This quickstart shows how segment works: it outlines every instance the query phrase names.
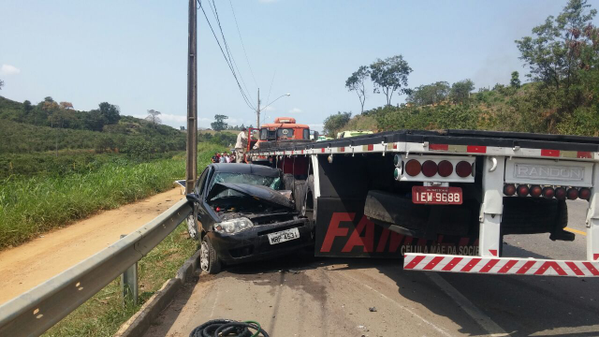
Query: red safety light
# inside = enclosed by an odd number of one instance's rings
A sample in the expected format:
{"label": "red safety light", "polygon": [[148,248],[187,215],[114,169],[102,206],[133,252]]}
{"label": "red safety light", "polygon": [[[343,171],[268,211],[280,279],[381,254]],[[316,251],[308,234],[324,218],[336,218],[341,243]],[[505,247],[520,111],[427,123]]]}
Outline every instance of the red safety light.
{"label": "red safety light", "polygon": [[579,191],[579,198],[586,200],[589,200],[591,195],[591,190],[588,188],[581,188]]}
{"label": "red safety light", "polygon": [[543,197],[547,199],[552,199],[555,195],[555,190],[551,187],[544,187],[542,193]]}
{"label": "red safety light", "polygon": [[470,176],[472,173],[472,165],[469,163],[465,161],[460,161],[456,166],[456,171],[457,175],[463,178]]}
{"label": "red safety light", "polygon": [[541,187],[537,185],[532,185],[530,189],[530,195],[533,197],[540,197],[542,193],[542,189]]}
{"label": "red safety light", "polygon": [[561,187],[559,187],[555,189],[555,198],[559,200],[565,200],[567,195],[567,193],[565,189]]}
{"label": "red safety light", "polygon": [[515,194],[516,193],[516,189],[515,185],[511,184],[508,184],[504,186],[504,190],[503,191],[505,195],[511,196]]}
{"label": "red safety light", "polygon": [[527,196],[529,193],[529,189],[527,185],[519,185],[517,189],[518,196],[523,197]]}
{"label": "red safety light", "polygon": [[433,177],[438,172],[438,168],[437,164],[434,161],[428,160],[422,164],[422,173],[427,177]]}
{"label": "red safety light", "polygon": [[453,167],[452,163],[446,160],[442,160],[438,165],[438,172],[441,177],[447,177],[453,173]]}
{"label": "red safety light", "polygon": [[411,176],[417,176],[421,171],[421,163],[416,160],[412,159],[407,162],[405,166],[405,173]]}
{"label": "red safety light", "polygon": [[569,188],[567,191],[567,195],[568,199],[573,200],[577,199],[578,197],[578,190],[574,188]]}

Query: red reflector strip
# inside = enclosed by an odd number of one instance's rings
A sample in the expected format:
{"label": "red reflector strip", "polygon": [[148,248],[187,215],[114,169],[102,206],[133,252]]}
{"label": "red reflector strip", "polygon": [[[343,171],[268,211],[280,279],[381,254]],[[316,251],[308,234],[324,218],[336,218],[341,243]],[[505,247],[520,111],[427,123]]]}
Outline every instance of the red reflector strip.
{"label": "red reflector strip", "polygon": [[576,275],[583,276],[584,274],[578,267],[574,262],[565,262],[570,268]]}
{"label": "red reflector strip", "polygon": [[345,152],[345,147],[339,147],[338,150],[338,152]]}
{"label": "red reflector strip", "polygon": [[368,144],[367,149],[369,151],[373,151],[374,147],[374,145],[372,144]]}
{"label": "red reflector strip", "polygon": [[469,145],[468,147],[467,145],[467,152],[472,153],[486,153],[487,149],[487,147],[485,146],[473,146]]}
{"label": "red reflector strip", "polygon": [[560,155],[560,151],[558,150],[542,149],[541,152],[541,156],[550,157],[559,157]]}
{"label": "red reflector strip", "polygon": [[577,157],[580,158],[590,158],[588,159],[592,158],[592,154],[593,153],[589,152],[578,151],[577,153]]}
{"label": "red reflector strip", "polygon": [[457,258],[453,258],[446,266],[441,269],[444,271],[450,271],[464,258],[460,257],[455,257]]}
{"label": "red reflector strip", "polygon": [[474,258],[464,267],[463,267],[461,271],[464,272],[468,272],[472,270],[481,260],[481,258]]}
{"label": "red reflector strip", "polygon": [[413,260],[404,267],[404,269],[412,269],[416,267],[425,257],[426,256],[415,256]]}
{"label": "red reflector strip", "polygon": [[555,262],[546,262],[533,274],[538,275],[543,275],[550,267],[554,269],[558,274],[559,275],[567,275],[565,271]]}
{"label": "red reflector strip", "polygon": [[492,259],[482,268],[481,268],[480,272],[483,273],[489,272],[499,261],[499,259]]}
{"label": "red reflector strip", "polygon": [[590,272],[595,276],[599,276],[599,271],[594,267],[592,263],[588,262],[583,262],[583,266],[584,264]]}
{"label": "red reflector strip", "polygon": [[515,273],[518,274],[525,274],[531,267],[535,265],[536,261],[528,261]]}
{"label": "red reflector strip", "polygon": [[430,150],[439,151],[448,151],[449,145],[445,144],[430,144],[429,147]]}
{"label": "red reflector strip", "polygon": [[321,153],[324,153],[325,152],[325,148],[321,148]]}
{"label": "red reflector strip", "polygon": [[510,260],[497,272],[500,273],[507,273],[517,262],[517,260]]}
{"label": "red reflector strip", "polygon": [[398,147],[397,143],[394,143],[393,145],[393,149],[397,149]]}
{"label": "red reflector strip", "polygon": [[443,257],[442,257],[436,256],[438,257],[434,257],[423,269],[424,270],[430,270],[434,268],[437,264],[443,260]]}

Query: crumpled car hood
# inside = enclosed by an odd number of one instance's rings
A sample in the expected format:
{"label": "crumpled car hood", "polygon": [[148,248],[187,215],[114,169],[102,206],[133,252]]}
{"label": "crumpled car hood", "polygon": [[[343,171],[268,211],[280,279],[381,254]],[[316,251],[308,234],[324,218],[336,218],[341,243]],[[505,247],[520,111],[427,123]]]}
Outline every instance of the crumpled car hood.
{"label": "crumpled car hood", "polygon": [[246,184],[236,183],[216,183],[212,188],[208,197],[209,200],[223,191],[230,189],[249,196],[274,206],[282,206],[288,208],[294,208],[293,202],[291,200],[280,193],[266,186]]}

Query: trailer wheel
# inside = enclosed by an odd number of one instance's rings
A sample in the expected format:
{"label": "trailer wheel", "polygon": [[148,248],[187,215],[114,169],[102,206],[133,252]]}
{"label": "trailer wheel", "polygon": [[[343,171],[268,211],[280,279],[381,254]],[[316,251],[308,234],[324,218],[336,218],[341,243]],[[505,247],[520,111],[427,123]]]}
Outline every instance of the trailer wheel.
{"label": "trailer wheel", "polygon": [[284,187],[287,191],[288,190],[294,191],[295,177],[291,174],[285,173],[282,178]]}
{"label": "trailer wheel", "polygon": [[314,175],[309,175],[306,181],[306,191],[305,196],[300,213],[304,217],[308,218],[310,221],[315,222],[316,208],[316,203],[314,191]]}
{"label": "trailer wheel", "polygon": [[295,206],[296,211],[300,212],[300,215],[304,205],[306,197],[306,181],[302,180],[295,180],[295,185],[293,191],[293,195]]}

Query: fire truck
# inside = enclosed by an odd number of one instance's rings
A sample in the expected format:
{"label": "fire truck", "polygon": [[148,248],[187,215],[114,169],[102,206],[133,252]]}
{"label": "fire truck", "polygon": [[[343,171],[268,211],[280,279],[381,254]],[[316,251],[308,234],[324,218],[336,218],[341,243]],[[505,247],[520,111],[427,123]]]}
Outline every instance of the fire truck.
{"label": "fire truck", "polygon": [[[577,276],[599,276],[599,195],[595,185],[599,184],[599,138],[503,132],[456,130],[429,131],[401,130],[363,136],[309,143],[281,143],[248,151],[248,158],[265,158],[273,166],[279,167],[288,175],[293,175],[300,197],[296,207],[314,223],[315,255],[320,256],[343,257],[402,257],[405,270],[495,274]],[[548,233],[548,240],[573,241],[575,234],[564,230],[568,217],[566,200],[582,199],[588,203],[586,222],[587,257],[584,261],[506,257],[502,255],[503,235]],[[274,134],[264,125],[264,139]]]}

